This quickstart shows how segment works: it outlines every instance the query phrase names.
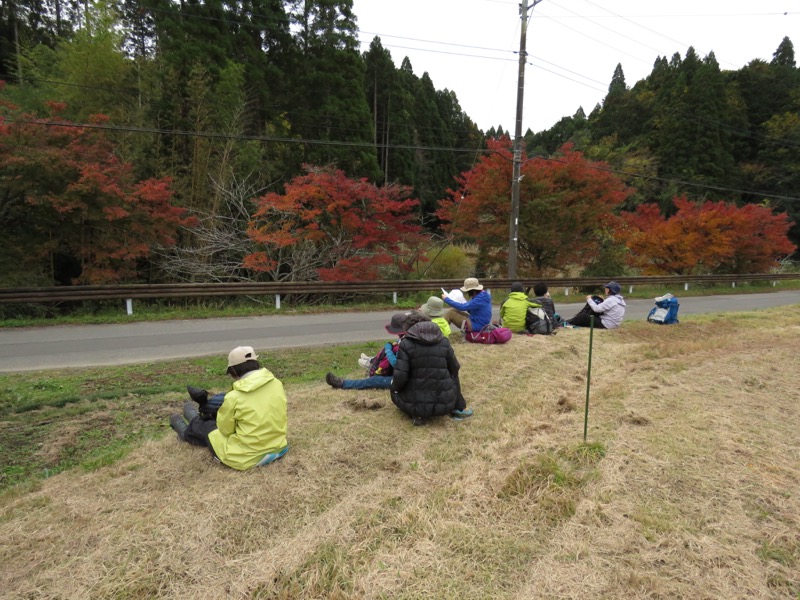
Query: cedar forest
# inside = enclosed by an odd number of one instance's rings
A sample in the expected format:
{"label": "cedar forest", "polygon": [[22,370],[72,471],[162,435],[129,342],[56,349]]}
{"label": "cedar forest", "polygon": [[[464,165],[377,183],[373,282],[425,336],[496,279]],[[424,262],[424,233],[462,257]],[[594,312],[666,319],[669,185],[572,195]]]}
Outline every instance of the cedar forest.
{"label": "cedar forest", "polygon": [[[377,36],[361,55],[351,0],[254,0],[232,3],[213,0],[121,0],[94,3],[71,0],[18,0],[0,4],[0,223],[6,239],[0,252],[0,286],[24,286],[167,282],[357,280],[432,276],[432,261],[446,246],[472,256],[474,273],[438,271],[443,278],[505,274],[512,167],[512,142],[502,127],[481,131],[460,107],[455,90],[438,90],[427,73],[416,75],[407,57],[398,67]],[[520,196],[519,273],[524,276],[730,273],[767,272],[796,251],[800,233],[800,78],[790,38],[782,39],[770,62],[757,59],[737,71],[722,71],[712,53],[702,58],[692,49],[656,60],[651,75],[629,87],[618,64],[603,102],[587,115],[582,108],[544,132],[526,132]]]}

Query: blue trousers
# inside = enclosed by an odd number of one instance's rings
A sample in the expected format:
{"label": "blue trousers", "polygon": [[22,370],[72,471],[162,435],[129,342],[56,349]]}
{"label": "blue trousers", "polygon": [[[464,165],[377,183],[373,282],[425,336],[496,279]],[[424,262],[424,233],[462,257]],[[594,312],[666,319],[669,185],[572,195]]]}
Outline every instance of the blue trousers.
{"label": "blue trousers", "polygon": [[373,375],[375,376],[367,377],[362,379],[350,380],[347,379],[343,380],[343,389],[390,389],[392,381],[392,376],[383,376]]}

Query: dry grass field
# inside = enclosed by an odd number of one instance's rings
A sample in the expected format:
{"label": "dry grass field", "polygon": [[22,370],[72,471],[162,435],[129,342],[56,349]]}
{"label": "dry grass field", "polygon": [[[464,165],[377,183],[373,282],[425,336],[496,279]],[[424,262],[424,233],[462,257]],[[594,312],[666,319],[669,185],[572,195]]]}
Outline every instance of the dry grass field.
{"label": "dry grass field", "polygon": [[517,337],[502,347],[481,347],[455,342],[466,397],[476,416],[460,423],[446,418],[416,428],[391,405],[386,392],[332,390],[323,381],[288,386],[291,451],[271,466],[240,474],[215,464],[205,451],[179,443],[171,432],[110,465],[88,472],[76,469],[0,495],[0,597],[38,599],[229,599],[382,598],[400,599],[663,598],[800,598],[800,395],[798,389],[800,306],[754,313],[686,317],[675,327],[627,321],[621,330],[594,333],[588,443],[582,443],[589,330],[563,330],[553,337]]}

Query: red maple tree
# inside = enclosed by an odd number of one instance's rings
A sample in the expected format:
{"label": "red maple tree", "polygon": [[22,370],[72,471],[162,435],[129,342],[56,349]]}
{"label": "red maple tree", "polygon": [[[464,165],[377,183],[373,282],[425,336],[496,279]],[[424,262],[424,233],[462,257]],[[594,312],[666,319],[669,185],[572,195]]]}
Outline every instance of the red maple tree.
{"label": "red maple tree", "polygon": [[[140,260],[148,257],[153,245],[172,246],[179,226],[193,223],[184,210],[173,205],[169,178],[136,181],[131,164],[120,161],[115,153],[114,145],[103,130],[77,126],[58,117],[63,104],[49,103],[50,114],[44,119],[16,112],[14,106],[6,102],[3,107],[7,114],[0,116],[0,176],[6,192],[0,201],[0,220],[13,238],[18,256],[28,265],[57,278],[52,266],[54,255],[70,257],[79,267],[75,279],[79,283],[96,284],[135,279]],[[89,121],[93,126],[106,122],[107,118],[98,114]]]}
{"label": "red maple tree", "polygon": [[289,278],[296,280],[316,279],[338,281],[373,280],[381,277],[389,270],[409,271],[418,254],[422,236],[414,210],[420,202],[409,197],[411,190],[407,186],[391,185],[379,188],[364,179],[352,180],[340,170],[305,165],[306,174],[296,177],[287,185],[283,194],[269,193],[257,200],[258,207],[249,226],[248,236],[265,249],[245,257],[244,265],[256,271],[269,272],[274,279]]}
{"label": "red maple tree", "polygon": [[786,213],[774,214],[768,206],[749,204],[740,207],[720,201],[693,202],[684,197],[676,197],[673,202],[678,211],[667,219],[655,204],[639,205],[635,212],[622,214],[625,226],[618,231],[618,239],[629,248],[629,263],[646,274],[754,273],[767,272],[777,264],[777,260],[793,252],[796,248],[786,236],[791,223]]}
{"label": "red maple tree", "polygon": [[[588,160],[570,145],[565,145],[554,157],[524,160],[521,169],[518,241],[519,270],[521,274],[540,274],[589,261],[598,252],[603,232],[615,226],[614,210],[632,193],[604,164]],[[441,201],[437,216],[445,222],[444,229],[457,238],[477,244],[480,249],[480,262],[484,267],[493,266],[500,270],[507,262],[513,159],[510,139],[504,137],[487,141],[487,152],[472,169],[459,175],[456,189],[450,191],[450,198]]]}

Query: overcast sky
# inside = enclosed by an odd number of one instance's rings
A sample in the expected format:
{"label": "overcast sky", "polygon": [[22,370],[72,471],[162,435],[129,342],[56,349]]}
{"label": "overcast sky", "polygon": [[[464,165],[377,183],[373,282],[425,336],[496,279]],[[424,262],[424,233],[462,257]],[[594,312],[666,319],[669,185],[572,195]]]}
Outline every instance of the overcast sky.
{"label": "overcast sky", "polygon": [[[757,58],[769,61],[783,38],[788,35],[800,60],[800,0],[673,0],[669,3],[652,0],[541,0],[532,11],[527,34],[528,63],[525,70],[523,133],[529,128],[535,132],[547,129],[564,116],[572,116],[581,105],[587,114],[604,98],[616,65],[621,63],[629,88],[650,73],[657,56],[685,55],[691,45],[702,59],[712,50],[722,70],[736,70]],[[427,71],[436,88],[454,90],[464,111],[484,130],[500,125],[513,135],[516,116],[518,61],[521,22],[518,3],[513,0],[353,0],[363,52],[377,34],[398,67],[407,55],[417,77]]]}

